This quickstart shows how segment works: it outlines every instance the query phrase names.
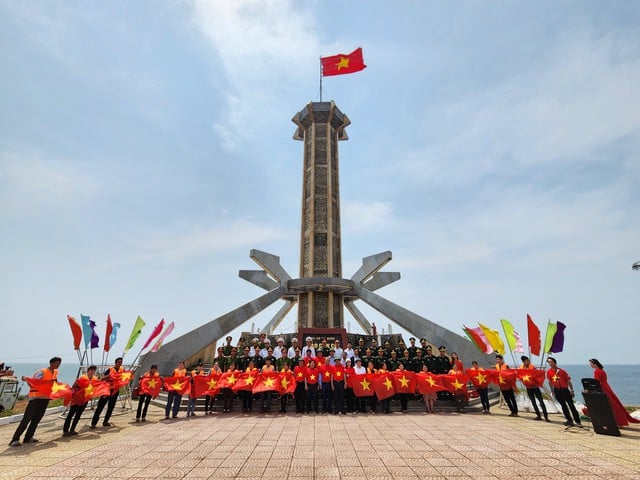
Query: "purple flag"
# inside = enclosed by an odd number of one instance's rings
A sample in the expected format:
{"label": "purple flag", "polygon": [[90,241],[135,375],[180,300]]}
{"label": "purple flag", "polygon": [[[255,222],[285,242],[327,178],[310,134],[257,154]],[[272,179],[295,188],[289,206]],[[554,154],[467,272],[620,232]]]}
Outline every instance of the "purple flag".
{"label": "purple flag", "polygon": [[557,330],[553,338],[552,344],[550,348],[549,347],[549,352],[554,353],[558,353],[563,351],[564,341],[564,332],[566,325],[559,321],[557,321]]}
{"label": "purple flag", "polygon": [[89,324],[91,331],[91,341],[90,339],[91,345],[91,349],[98,348],[99,346],[99,338],[95,331],[96,323],[90,319]]}

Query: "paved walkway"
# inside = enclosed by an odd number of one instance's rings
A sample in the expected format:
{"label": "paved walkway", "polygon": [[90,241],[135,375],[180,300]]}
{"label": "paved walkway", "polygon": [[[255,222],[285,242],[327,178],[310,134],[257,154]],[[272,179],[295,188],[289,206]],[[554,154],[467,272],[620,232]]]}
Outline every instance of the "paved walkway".
{"label": "paved walkway", "polygon": [[36,434],[41,442],[17,447],[6,447],[17,424],[0,426],[0,478],[129,479],[181,478],[190,479],[260,478],[353,479],[451,479],[455,480],[542,479],[640,479],[640,427],[624,428],[622,438],[594,434],[590,427],[565,430],[562,417],[554,414],[552,423],[533,421],[529,413],[517,418],[507,417],[507,411],[494,408],[492,415],[466,414],[414,414],[323,416],[217,414],[213,416],[199,416],[165,421],[160,409],[151,407],[147,423],[134,423],[132,414],[113,416],[114,427],[88,430],[88,421],[82,420],[79,437],[61,437],[62,420],[56,416],[45,417]]}

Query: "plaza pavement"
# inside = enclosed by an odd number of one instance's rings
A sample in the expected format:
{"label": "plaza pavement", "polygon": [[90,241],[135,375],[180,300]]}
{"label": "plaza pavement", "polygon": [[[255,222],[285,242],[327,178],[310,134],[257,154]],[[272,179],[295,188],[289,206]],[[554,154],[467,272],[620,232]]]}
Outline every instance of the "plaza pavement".
{"label": "plaza pavement", "polygon": [[17,424],[0,426],[0,479],[145,479],[168,478],[201,479],[263,478],[284,479],[450,479],[454,480],[543,479],[640,479],[640,427],[623,428],[621,437],[596,435],[590,427],[565,430],[562,415],[552,415],[552,423],[532,421],[532,414],[526,413],[517,418],[508,417],[508,411],[494,406],[492,415],[446,413],[431,415],[419,413],[382,415],[298,416],[294,414],[245,415],[237,413],[190,417],[167,421],[158,407],[150,407],[147,423],[135,423],[133,413],[120,413],[112,418],[115,427],[89,430],[88,419],[82,419],[76,437],[61,437],[63,420],[56,415],[45,416],[36,433],[39,443],[12,447],[7,446]]}

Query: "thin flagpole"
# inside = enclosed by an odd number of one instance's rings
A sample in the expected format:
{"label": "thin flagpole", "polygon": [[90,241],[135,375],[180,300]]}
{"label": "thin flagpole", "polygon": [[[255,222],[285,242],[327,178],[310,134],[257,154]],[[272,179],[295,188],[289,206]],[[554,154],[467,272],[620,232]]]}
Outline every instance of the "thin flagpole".
{"label": "thin flagpole", "polygon": [[541,350],[542,348],[541,357],[541,361],[540,368],[543,368],[545,359],[544,358],[546,353],[545,350],[546,338],[550,322],[549,318],[548,321],[545,331],[544,339],[544,345],[542,342],[542,337],[541,340]]}
{"label": "thin flagpole", "polygon": [[320,61],[319,63],[320,73],[320,102],[322,102],[322,60],[321,62],[322,57],[319,57]]}
{"label": "thin flagpole", "polygon": [[516,362],[513,351],[511,349],[509,345],[509,343],[506,331],[502,322],[500,322],[502,326],[504,335],[505,335],[505,339],[507,344],[508,349],[509,348],[513,363],[515,369]]}

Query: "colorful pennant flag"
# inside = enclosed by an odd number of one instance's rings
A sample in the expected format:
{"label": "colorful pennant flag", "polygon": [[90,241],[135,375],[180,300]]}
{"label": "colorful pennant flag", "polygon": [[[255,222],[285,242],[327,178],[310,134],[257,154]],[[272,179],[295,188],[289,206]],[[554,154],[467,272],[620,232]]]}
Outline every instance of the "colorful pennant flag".
{"label": "colorful pennant flag", "polygon": [[563,322],[558,321],[556,324],[556,331],[553,338],[552,343],[549,349],[549,353],[558,353],[563,351],[564,341],[564,333],[566,326]]}
{"label": "colorful pennant flag", "polygon": [[110,338],[111,340],[111,334],[113,330],[113,325],[110,316],[110,314],[108,314],[106,329],[105,334],[104,350],[105,352],[109,352],[111,345]]}
{"label": "colorful pennant flag", "polygon": [[500,354],[505,354],[505,349],[504,344],[498,332],[489,328],[481,323],[479,325],[487,340],[492,347],[494,351]]}
{"label": "colorful pennant flag", "polygon": [[160,334],[164,326],[164,319],[160,319],[162,320],[156,326],[149,337],[146,341],[142,348],[142,350],[146,349],[151,343],[153,340],[155,338]]}
{"label": "colorful pennant flag", "polygon": [[463,324],[463,330],[475,346],[483,353],[492,353],[493,349],[490,344],[486,341],[486,337],[484,335],[482,331],[479,327],[473,328],[468,327]]}
{"label": "colorful pennant flag", "polygon": [[90,316],[86,316],[81,314],[81,322],[85,349],[88,349],[91,343],[92,335],[92,331],[90,323],[91,321]]}
{"label": "colorful pennant flag", "polygon": [[128,341],[123,352],[123,355],[129,350],[131,349],[140,335],[143,328],[146,324],[140,316],[138,316],[135,323],[131,333]]}
{"label": "colorful pennant flag", "polygon": [[362,47],[361,49],[360,47],[349,54],[339,54],[327,57],[321,57],[322,72],[322,76],[331,76],[354,73],[362,70],[366,68],[363,59]]}
{"label": "colorful pennant flag", "polygon": [[90,345],[91,349],[94,349],[99,347],[99,338],[95,331],[95,327],[98,325],[92,320],[90,320],[89,323],[91,331],[91,336]]}
{"label": "colorful pennant flag", "polygon": [[83,333],[82,327],[77,322],[73,316],[67,315],[69,323],[73,336],[73,340],[74,350],[79,350],[82,339]]}
{"label": "colorful pennant flag", "polygon": [[544,353],[550,353],[552,346],[554,337],[557,330],[557,324],[548,321],[547,329],[545,337]]}
{"label": "colorful pennant flag", "polygon": [[528,336],[529,348],[532,355],[539,356],[541,348],[541,334],[540,330],[537,326],[533,321],[529,314],[527,314],[527,324]]}
{"label": "colorful pennant flag", "polygon": [[504,331],[507,342],[511,351],[520,353],[524,352],[523,346],[519,334],[515,331],[511,322],[505,319],[500,319]]}
{"label": "colorful pennant flag", "polygon": [[174,322],[171,322],[160,336],[156,342],[153,346],[150,351],[153,352],[157,352],[160,348],[163,342],[169,334],[173,331],[174,327]]}

